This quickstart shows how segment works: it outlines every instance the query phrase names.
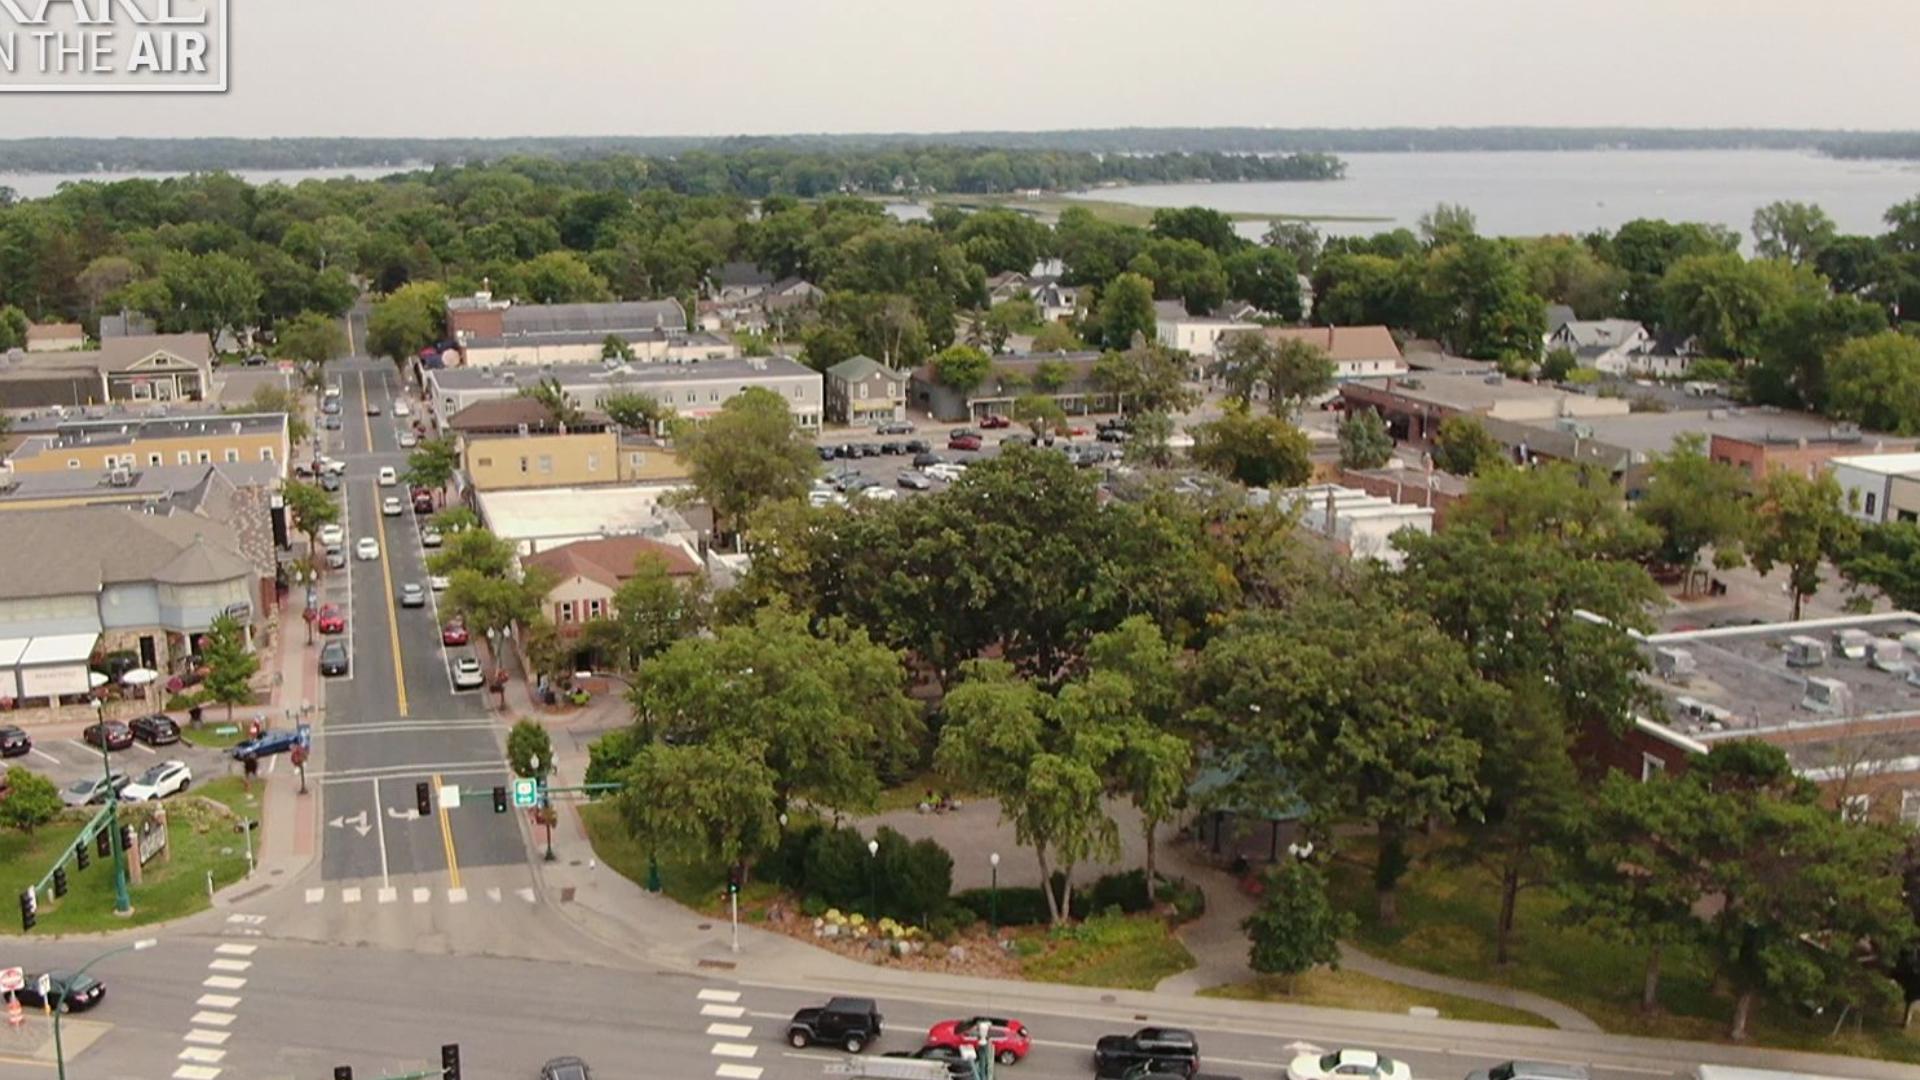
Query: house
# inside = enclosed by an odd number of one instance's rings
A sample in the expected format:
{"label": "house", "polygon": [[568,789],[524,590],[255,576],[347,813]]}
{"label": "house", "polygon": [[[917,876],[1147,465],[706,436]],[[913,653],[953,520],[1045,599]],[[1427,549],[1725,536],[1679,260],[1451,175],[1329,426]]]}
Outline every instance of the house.
{"label": "house", "polygon": [[908,393],[914,407],[941,421],[972,421],[988,415],[1011,415],[1013,402],[1022,396],[1036,393],[1052,398],[1069,416],[1117,410],[1119,403],[1116,396],[1098,386],[1092,372],[1101,354],[1094,351],[995,356],[991,373],[980,385],[963,392],[941,383],[931,364],[922,365],[911,373]]}
{"label": "house", "polygon": [[83,328],[77,323],[31,324],[27,330],[25,343],[26,351],[30,353],[61,352],[85,349],[86,338]]}
{"label": "house", "polygon": [[208,400],[214,356],[205,334],[171,334],[103,339],[99,349],[23,353],[0,366],[0,409],[31,409],[55,406],[80,407],[114,401],[160,402]]}
{"label": "house", "polygon": [[1550,348],[1554,334],[1567,324],[1577,319],[1576,311],[1571,306],[1563,304],[1547,304],[1545,310],[1546,340]]}
{"label": "house", "polygon": [[1579,366],[1612,375],[1640,375],[1664,378],[1681,376],[1692,363],[1691,350],[1677,341],[1656,339],[1640,322],[1623,319],[1584,320],[1573,319],[1563,322],[1546,337],[1546,347],[1549,352],[1563,350],[1573,354]]}
{"label": "house", "polygon": [[1216,354],[1216,346],[1222,337],[1230,333],[1259,330],[1258,324],[1206,315],[1189,315],[1181,301],[1156,301],[1156,339],[1163,347],[1183,351],[1199,360],[1211,360]]}
{"label": "house", "polygon": [[1891,521],[1912,523],[1920,519],[1920,452],[1837,456],[1828,461],[1836,480],[1843,487],[1847,512],[1864,523],[1877,524]]}
{"label": "house", "polygon": [[1382,325],[1359,326],[1291,327],[1266,327],[1258,330],[1275,344],[1290,341],[1301,341],[1319,348],[1333,362],[1335,383],[1358,379],[1405,374],[1410,369],[1390,331]]}
{"label": "house", "polygon": [[774,282],[762,296],[762,307],[772,316],[793,311],[813,305],[824,299],[825,291],[802,278],[790,276]]}
{"label": "house", "polygon": [[1030,281],[1028,275],[1017,271],[1007,271],[987,277],[986,282],[990,306],[1009,300],[1030,292]]}
{"label": "house", "polygon": [[142,666],[164,672],[176,670],[199,646],[199,639],[222,614],[236,619],[251,639],[257,613],[273,601],[273,583],[242,555],[232,527],[196,513],[158,514],[123,507],[93,506],[0,514],[0,549],[10,553],[0,564],[0,697],[18,700],[58,698],[89,693],[89,659],[97,654],[125,649],[136,653]]}
{"label": "house", "polygon": [[829,420],[841,424],[864,425],[905,420],[908,373],[893,370],[865,355],[850,357],[825,371],[826,414]]}
{"label": "house", "polygon": [[563,635],[578,634],[585,623],[614,614],[613,602],[620,585],[633,576],[640,559],[652,557],[663,563],[669,578],[684,582],[697,577],[701,571],[696,555],[678,540],[658,540],[640,536],[611,536],[602,538],[575,541],[541,551],[522,560],[525,569],[543,571],[555,579],[545,598],[546,614]]}
{"label": "house", "polygon": [[709,299],[725,303],[736,303],[759,298],[774,282],[774,276],[755,263],[746,261],[732,261],[723,264],[709,276],[707,283]]}
{"label": "house", "polygon": [[15,473],[75,471],[98,475],[164,465],[269,463],[284,475],[290,452],[287,416],[283,413],[252,413],[181,417],[159,417],[66,421],[49,431],[27,435],[7,459]]}
{"label": "house", "polygon": [[717,412],[726,401],[750,387],[764,388],[786,402],[800,428],[819,428],[824,410],[821,374],[787,357],[746,357],[680,363],[558,364],[535,367],[508,366],[489,368],[463,367],[431,369],[423,373],[424,393],[439,415],[450,417],[476,402],[518,397],[521,389],[551,380],[585,411],[603,411],[605,398],[624,392],[649,395],[681,416],[698,419]]}
{"label": "house", "polygon": [[1075,317],[1080,309],[1080,291],[1078,287],[1064,284],[1057,276],[1045,276],[1037,275],[1028,279],[1027,289],[1039,311],[1041,321],[1047,323],[1064,321]]}

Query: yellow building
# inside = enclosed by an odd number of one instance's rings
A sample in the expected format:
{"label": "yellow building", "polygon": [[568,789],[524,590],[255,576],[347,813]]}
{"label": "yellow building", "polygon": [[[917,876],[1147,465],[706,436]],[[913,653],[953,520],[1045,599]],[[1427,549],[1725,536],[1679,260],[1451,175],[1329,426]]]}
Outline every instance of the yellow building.
{"label": "yellow building", "polygon": [[287,417],[281,413],[227,414],[196,417],[98,420],[63,423],[51,432],[26,435],[7,459],[15,474],[72,470],[99,473],[163,466],[210,464],[273,463],[284,477],[290,450]]}
{"label": "yellow building", "polygon": [[463,468],[474,488],[482,492],[519,489],[588,486],[598,484],[671,483],[686,479],[688,472],[672,449],[645,436],[618,433],[611,429],[594,432],[566,432],[490,435],[475,434],[464,437]]}

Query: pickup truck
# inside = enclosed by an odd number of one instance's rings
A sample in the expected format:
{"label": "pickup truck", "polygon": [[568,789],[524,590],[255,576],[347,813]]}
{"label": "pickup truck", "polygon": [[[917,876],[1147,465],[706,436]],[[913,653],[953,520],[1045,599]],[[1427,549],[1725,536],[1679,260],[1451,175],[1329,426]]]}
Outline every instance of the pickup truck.
{"label": "pickup truck", "polygon": [[1106,1035],[1098,1040],[1094,1051],[1096,1076],[1100,1078],[1119,1078],[1138,1065],[1151,1061],[1157,1067],[1155,1071],[1168,1071],[1191,1078],[1199,1071],[1199,1052],[1197,1038],[1193,1032],[1182,1029],[1149,1027],[1140,1029],[1131,1035]]}
{"label": "pickup truck", "polygon": [[882,1018],[873,999],[850,997],[834,997],[821,1007],[803,1008],[797,1011],[789,1022],[786,1039],[794,1048],[804,1048],[815,1043],[840,1046],[850,1053],[858,1053],[882,1035]]}

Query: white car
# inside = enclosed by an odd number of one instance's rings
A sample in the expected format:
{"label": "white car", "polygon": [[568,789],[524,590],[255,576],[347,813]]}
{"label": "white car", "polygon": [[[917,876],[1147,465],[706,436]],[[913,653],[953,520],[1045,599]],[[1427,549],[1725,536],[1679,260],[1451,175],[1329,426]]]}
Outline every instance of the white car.
{"label": "white car", "polygon": [[961,477],[966,472],[966,466],[956,463],[938,463],[927,467],[921,471],[929,477],[951,483]]}
{"label": "white car", "polygon": [[191,772],[185,763],[177,760],[169,760],[151,767],[121,791],[120,798],[124,801],[144,801],[161,799],[187,789],[191,782]]}
{"label": "white car", "polygon": [[379,486],[395,486],[398,482],[397,470],[391,466],[383,466],[378,470],[377,479]]}
{"label": "white car", "polygon": [[442,546],[444,539],[441,530],[430,524],[421,528],[421,543],[424,548],[437,548]]}
{"label": "white car", "polygon": [[409,449],[417,447],[418,443],[418,437],[412,431],[403,431],[398,437],[398,444],[401,449]]}
{"label": "white car", "polygon": [[429,578],[429,587],[434,591],[443,591],[449,586],[450,580],[447,576],[438,574],[432,574]]}
{"label": "white car", "polygon": [[331,523],[322,526],[317,535],[321,547],[331,547],[339,545],[344,542],[344,528],[336,523]]}
{"label": "white car", "polygon": [[363,537],[356,542],[355,549],[355,557],[361,561],[370,561],[377,560],[380,556],[380,547],[378,541],[372,537]]}
{"label": "white car", "polygon": [[322,473],[338,476],[344,474],[346,470],[346,464],[342,461],[320,456],[314,460]]}
{"label": "white car", "polygon": [[860,489],[859,495],[866,499],[876,501],[891,501],[899,497],[899,493],[896,489],[877,486]]}
{"label": "white car", "polygon": [[400,516],[403,512],[403,507],[400,499],[394,495],[383,498],[382,505],[382,512],[384,516],[395,517]]}
{"label": "white car", "polygon": [[405,401],[395,401],[392,407],[392,415],[397,418],[404,418],[410,416],[410,409],[408,405]]}
{"label": "white car", "polygon": [[480,662],[473,655],[462,655],[455,660],[452,666],[452,681],[455,688],[460,690],[475,689],[484,685],[485,679]]}
{"label": "white car", "polygon": [[1411,1080],[1411,1070],[1405,1062],[1386,1057],[1370,1050],[1347,1048],[1325,1053],[1301,1053],[1289,1063],[1286,1072],[1288,1080]]}

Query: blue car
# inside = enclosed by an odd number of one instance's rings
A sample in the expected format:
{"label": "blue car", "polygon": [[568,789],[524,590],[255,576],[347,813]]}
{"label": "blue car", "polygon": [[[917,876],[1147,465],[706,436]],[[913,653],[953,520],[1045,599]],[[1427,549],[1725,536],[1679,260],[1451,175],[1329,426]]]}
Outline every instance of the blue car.
{"label": "blue car", "polygon": [[240,743],[231,748],[230,755],[237,760],[245,760],[289,752],[300,742],[297,730],[278,730],[264,732],[260,737]]}

